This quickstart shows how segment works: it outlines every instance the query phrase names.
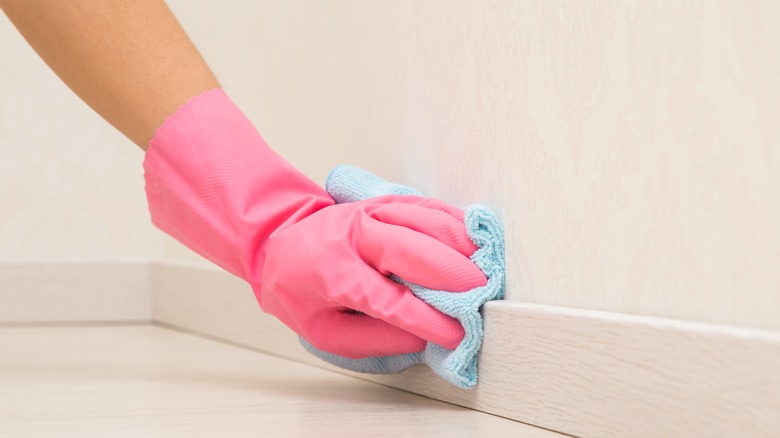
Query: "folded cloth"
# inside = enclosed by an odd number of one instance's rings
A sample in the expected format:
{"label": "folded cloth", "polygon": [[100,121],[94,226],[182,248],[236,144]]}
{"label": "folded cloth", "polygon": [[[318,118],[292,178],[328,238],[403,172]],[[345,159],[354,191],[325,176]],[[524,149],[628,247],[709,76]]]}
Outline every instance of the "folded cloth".
{"label": "folded cloth", "polygon": [[[465,209],[465,226],[469,236],[478,249],[470,258],[483,271],[488,280],[486,285],[466,292],[456,293],[429,289],[393,276],[392,279],[410,288],[414,295],[442,312],[459,320],[465,329],[465,336],[454,351],[430,342],[422,352],[390,356],[350,359],[316,349],[302,338],[300,340],[306,350],[323,360],[342,368],[358,372],[376,374],[396,374],[415,364],[423,363],[448,382],[460,388],[470,388],[476,385],[478,376],[477,356],[482,344],[483,332],[482,318],[479,309],[485,302],[503,298],[505,287],[504,237],[502,226],[497,216],[486,206],[475,204]],[[353,202],[389,194],[420,195],[415,189],[388,182],[364,170],[351,166],[343,165],[335,168],[328,177],[326,189],[337,203]]]}

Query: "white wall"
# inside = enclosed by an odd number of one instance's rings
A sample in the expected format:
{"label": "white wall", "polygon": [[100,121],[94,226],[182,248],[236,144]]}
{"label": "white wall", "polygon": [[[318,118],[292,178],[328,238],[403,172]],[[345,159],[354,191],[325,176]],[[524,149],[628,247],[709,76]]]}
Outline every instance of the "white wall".
{"label": "white wall", "polygon": [[[229,2],[178,0],[169,3],[228,90],[276,150],[321,183],[332,166],[348,161],[461,206],[480,201],[500,210],[506,223],[509,261],[509,299],[532,302],[780,329],[780,176],[779,124],[774,123],[780,108],[780,8],[775,2],[684,1],[674,2],[402,1],[392,2],[337,1]],[[195,259],[170,240],[157,244],[146,226],[138,153],[72,96],[18,40],[5,21],[0,21],[2,56],[21,63],[0,69],[2,84],[20,83],[0,98],[0,143],[6,156],[1,163],[0,192],[6,204],[0,207],[0,254],[4,259],[150,256],[159,251],[165,258]]]}
{"label": "white wall", "polygon": [[160,245],[158,235],[149,224],[144,195],[141,162],[142,152],[93,112],[70,91],[38,57],[4,15],[0,15],[0,262],[27,263],[142,260],[158,254]]}
{"label": "white wall", "polygon": [[319,182],[335,164],[349,161],[458,205],[485,202],[501,212],[507,227],[510,299],[780,329],[780,180],[780,124],[775,122],[780,106],[780,6],[774,2],[684,1],[677,2],[415,1],[378,2],[348,1],[230,2],[226,5],[182,0],[171,4],[227,89],[253,119],[271,145]]}

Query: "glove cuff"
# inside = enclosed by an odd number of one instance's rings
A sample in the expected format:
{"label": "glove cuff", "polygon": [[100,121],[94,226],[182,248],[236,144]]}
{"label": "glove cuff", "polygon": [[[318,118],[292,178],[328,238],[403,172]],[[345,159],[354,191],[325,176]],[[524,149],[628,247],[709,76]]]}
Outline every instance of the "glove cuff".
{"label": "glove cuff", "polygon": [[147,199],[153,224],[206,258],[256,286],[261,280],[265,241],[275,230],[297,221],[334,202],[325,191],[270,149],[253,125],[222,89],[216,88],[202,93],[177,109],[157,130],[149,145],[143,164]]}

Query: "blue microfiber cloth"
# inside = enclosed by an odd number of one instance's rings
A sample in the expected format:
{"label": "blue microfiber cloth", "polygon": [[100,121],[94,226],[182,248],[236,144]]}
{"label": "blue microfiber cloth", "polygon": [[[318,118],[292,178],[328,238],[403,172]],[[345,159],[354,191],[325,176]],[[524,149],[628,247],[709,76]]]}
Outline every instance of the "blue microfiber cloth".
{"label": "blue microfiber cloth", "polygon": [[[415,364],[424,363],[445,380],[461,388],[470,388],[477,384],[477,355],[481,346],[483,335],[482,317],[479,310],[485,302],[503,298],[505,286],[504,238],[502,226],[497,216],[486,206],[475,204],[465,209],[465,224],[469,237],[479,249],[470,257],[489,279],[486,285],[461,293],[433,290],[414,284],[393,275],[392,279],[409,287],[416,296],[444,313],[456,318],[462,323],[465,333],[463,340],[454,351],[429,342],[423,352],[389,356],[350,359],[319,350],[301,338],[301,342],[306,350],[318,357],[339,367],[358,372],[377,374],[391,374],[398,373]],[[337,203],[353,202],[389,194],[420,195],[415,189],[387,182],[369,172],[352,166],[342,165],[332,170],[327,180],[326,189]]]}

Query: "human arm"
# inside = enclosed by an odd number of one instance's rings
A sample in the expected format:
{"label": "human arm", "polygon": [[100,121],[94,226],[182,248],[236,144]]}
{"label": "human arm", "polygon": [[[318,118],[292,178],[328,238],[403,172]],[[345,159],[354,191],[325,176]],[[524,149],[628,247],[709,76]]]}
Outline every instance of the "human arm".
{"label": "human arm", "polygon": [[88,105],[138,146],[145,150],[156,129],[180,106],[199,93],[220,85],[200,54],[163,0],[66,0],[0,0],[0,7],[50,68]]}
{"label": "human arm", "polygon": [[484,276],[467,258],[475,248],[464,233],[462,212],[441,202],[420,197],[388,198],[337,206],[325,192],[270,149],[253,126],[219,85],[162,1],[92,3],[2,0],[2,5],[48,63],[91,106],[141,147],[151,138],[144,162],[147,198],[154,224],[203,256],[250,283],[262,307],[321,349],[352,357],[419,352],[429,340],[454,349],[464,332],[457,322],[415,298],[408,289],[386,278],[392,273],[435,289],[463,291],[484,283]]}

